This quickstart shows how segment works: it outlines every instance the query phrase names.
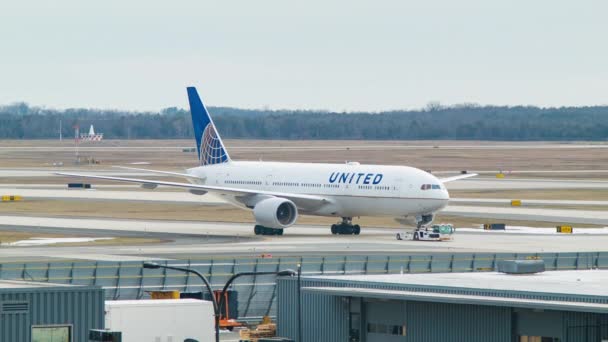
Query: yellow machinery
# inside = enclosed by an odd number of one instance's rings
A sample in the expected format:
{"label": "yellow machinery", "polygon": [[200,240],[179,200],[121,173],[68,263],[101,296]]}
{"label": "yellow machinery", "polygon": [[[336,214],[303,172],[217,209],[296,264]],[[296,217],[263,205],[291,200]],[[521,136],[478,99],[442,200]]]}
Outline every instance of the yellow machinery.
{"label": "yellow machinery", "polygon": [[2,195],[1,197],[3,202],[21,201],[22,199],[22,197],[18,195]]}

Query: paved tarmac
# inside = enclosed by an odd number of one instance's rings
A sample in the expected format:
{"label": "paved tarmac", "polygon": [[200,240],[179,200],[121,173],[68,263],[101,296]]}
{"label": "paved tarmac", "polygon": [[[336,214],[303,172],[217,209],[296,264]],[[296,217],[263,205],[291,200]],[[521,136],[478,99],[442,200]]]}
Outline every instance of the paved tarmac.
{"label": "paved tarmac", "polygon": [[117,261],[115,260],[177,259],[201,256],[235,255],[257,256],[264,253],[276,255],[386,254],[407,252],[411,253],[464,252],[470,253],[495,252],[529,253],[538,252],[573,252],[604,251],[608,245],[608,234],[572,235],[550,234],[502,234],[498,232],[475,231],[471,232],[456,232],[454,241],[444,242],[398,241],[395,237],[397,229],[370,228],[364,227],[360,236],[336,236],[330,234],[329,227],[297,225],[286,230],[283,236],[262,237],[253,235],[251,224],[151,220],[110,220],[77,218],[27,217],[3,215],[0,219],[2,230],[32,229],[41,233],[49,232],[66,234],[72,237],[93,236],[107,237],[128,235],[151,238],[159,238],[167,242],[156,244],[101,246],[83,246],[13,247],[3,246],[0,250],[0,260],[54,258]]}
{"label": "paved tarmac", "polygon": [[515,220],[545,222],[552,222],[576,224],[608,225],[608,212],[597,210],[582,210],[552,209],[532,208],[510,207],[489,207],[459,206],[450,205],[445,209],[440,212],[447,215],[478,218],[489,218],[503,220]]}
{"label": "paved tarmac", "polygon": [[[581,235],[533,234],[504,234],[480,231],[457,232],[454,242],[438,242],[396,241],[394,229],[363,227],[361,236],[332,236],[328,227],[297,225],[286,230],[283,237],[255,237],[251,224],[156,220],[130,220],[8,215],[0,215],[0,230],[19,230],[66,235],[72,237],[122,237],[147,237],[163,240],[160,244],[105,246],[51,246],[17,247],[1,246],[0,261],[28,258],[58,258],[104,260],[137,260],[165,258],[183,258],[202,255],[258,255],[262,253],[285,255],[352,254],[378,254],[411,252],[511,252],[515,253],[604,251],[608,245],[608,234]],[[608,201],[574,201],[526,200],[523,207],[508,207],[506,199],[454,199],[444,213],[450,215],[502,219],[608,225],[608,212],[589,210],[562,210],[524,207],[528,205],[568,205],[585,206],[608,205]],[[158,201],[196,203],[210,205],[224,203],[214,195],[196,196],[184,191],[143,191],[133,189],[131,185],[116,184],[115,188],[120,190],[110,190],[110,186],[98,186],[99,190],[69,190],[54,186],[6,184],[0,186],[1,193],[37,198],[56,198],[80,200]],[[557,189],[580,188],[608,189],[608,181],[532,179],[502,179],[478,177],[448,184],[448,189]],[[0,177],[23,176],[49,176],[54,170],[28,169],[0,169]],[[102,174],[138,176],[151,174],[119,170],[106,171]],[[489,207],[488,204],[496,204],[502,207]]]}
{"label": "paved tarmac", "polygon": [[186,191],[171,191],[135,190],[98,190],[96,184],[94,189],[77,189],[69,190],[63,187],[63,189],[51,188],[35,189],[0,185],[0,195],[19,195],[25,198],[52,199],[65,199],[92,200],[133,201],[167,202],[176,203],[198,203],[210,205],[213,204],[226,204],[226,202],[212,194],[205,194],[204,196],[194,195]]}
{"label": "paved tarmac", "polygon": [[[544,200],[526,199],[521,201],[521,206],[574,206],[579,207],[594,206],[608,206],[608,201],[602,200]],[[471,205],[511,205],[511,199],[487,198],[450,198],[450,204],[457,205],[464,205],[462,204]]]}
{"label": "paved tarmac", "polygon": [[88,170],[68,168],[52,168],[0,168],[0,178],[19,177],[56,177],[55,172],[70,172],[95,175],[113,176],[122,177],[150,176],[161,177],[164,175],[139,171],[126,171],[118,169],[110,170],[105,169],[97,170]]}
{"label": "paved tarmac", "polygon": [[468,179],[447,183],[445,187],[449,190],[512,190],[535,189],[594,189],[598,190],[603,189],[608,189],[608,181],[579,180],[549,179],[527,179],[517,178],[510,179],[506,178],[502,179],[494,178],[474,177]]}

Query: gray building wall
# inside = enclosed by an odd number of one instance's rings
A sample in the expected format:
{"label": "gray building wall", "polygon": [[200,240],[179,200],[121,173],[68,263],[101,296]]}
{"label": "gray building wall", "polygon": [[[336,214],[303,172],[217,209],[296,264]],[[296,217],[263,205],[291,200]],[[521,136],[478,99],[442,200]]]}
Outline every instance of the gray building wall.
{"label": "gray building wall", "polygon": [[437,341],[464,341],[511,342],[511,310],[508,308],[471,305],[460,305],[436,303],[416,302],[406,301],[406,316],[407,328],[406,341],[432,342]]}
{"label": "gray building wall", "polygon": [[104,329],[104,291],[99,287],[92,287],[68,286],[66,287],[15,288],[0,288],[0,341],[18,342],[31,340],[31,330],[33,325],[71,325],[73,342],[88,341],[88,330],[93,329]]}
{"label": "gray building wall", "polygon": [[[297,279],[285,278],[278,280],[277,303],[278,335],[298,339],[298,322],[301,322],[302,342],[325,341],[349,341],[349,325],[352,312],[361,311],[361,336],[364,336],[367,323],[382,322],[389,325],[398,325],[400,318],[405,326],[405,336],[380,336],[376,339],[370,338],[367,342],[380,341],[462,341],[511,342],[518,335],[555,337],[565,342],[599,341],[608,338],[608,315],[574,312],[518,309],[509,307],[435,303],[417,301],[362,299],[316,293],[302,292],[302,316],[299,320],[297,303],[298,293]],[[303,278],[302,287],[336,286],[347,287],[384,288],[398,290],[405,286]],[[605,302],[598,298],[586,298],[587,300]],[[450,292],[441,287],[440,293]],[[352,302],[356,306],[360,305],[360,309],[353,308]],[[506,296],[502,291],[497,296]],[[454,292],[465,291],[457,288]],[[555,295],[547,294],[556,300]],[[523,293],[527,297],[532,295],[528,293]],[[573,294],[573,298],[581,298]]]}
{"label": "gray building wall", "polygon": [[[453,272],[480,272],[493,270],[499,261],[510,259],[544,259],[546,270],[569,270],[599,268],[608,269],[608,252],[588,252],[582,253],[454,253],[410,254],[406,253],[381,255],[280,256],[271,258],[253,257],[228,258],[224,257],[206,257],[178,260],[158,260],[159,263],[187,265],[207,276],[214,289],[221,289],[227,280],[235,273],[261,271],[277,271],[285,269],[297,269],[298,264],[302,265],[302,273],[308,275],[420,273]],[[108,300],[118,300],[147,298],[146,291],[157,290],[202,291],[202,285],[197,278],[182,272],[157,270],[143,270],[141,261],[114,262],[110,261],[54,260],[50,262],[46,260],[35,261],[28,259],[29,261],[0,263],[0,279],[20,279],[34,281],[88,286],[93,285],[103,286]],[[266,315],[276,316],[276,291],[274,275],[251,277],[239,277],[232,286],[238,291],[238,317],[255,321]]]}

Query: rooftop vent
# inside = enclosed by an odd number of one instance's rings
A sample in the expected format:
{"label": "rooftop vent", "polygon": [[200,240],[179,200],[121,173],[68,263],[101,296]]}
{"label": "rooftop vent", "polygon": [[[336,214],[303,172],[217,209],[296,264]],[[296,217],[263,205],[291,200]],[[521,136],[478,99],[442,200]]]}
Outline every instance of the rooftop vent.
{"label": "rooftop vent", "polygon": [[544,260],[504,260],[498,262],[498,272],[509,274],[531,274],[543,272],[545,271],[545,265]]}

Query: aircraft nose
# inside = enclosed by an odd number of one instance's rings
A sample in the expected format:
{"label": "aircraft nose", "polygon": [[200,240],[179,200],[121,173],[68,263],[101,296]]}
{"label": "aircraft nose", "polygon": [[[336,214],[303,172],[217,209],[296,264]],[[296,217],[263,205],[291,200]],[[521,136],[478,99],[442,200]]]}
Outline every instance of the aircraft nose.
{"label": "aircraft nose", "polygon": [[443,184],[441,194],[441,199],[446,200],[444,201],[449,201],[450,198],[449,193],[445,187]]}
{"label": "aircraft nose", "polygon": [[450,197],[448,192],[443,185],[441,191],[437,194],[436,205],[436,206],[435,210],[438,211],[444,209],[448,204]]}

